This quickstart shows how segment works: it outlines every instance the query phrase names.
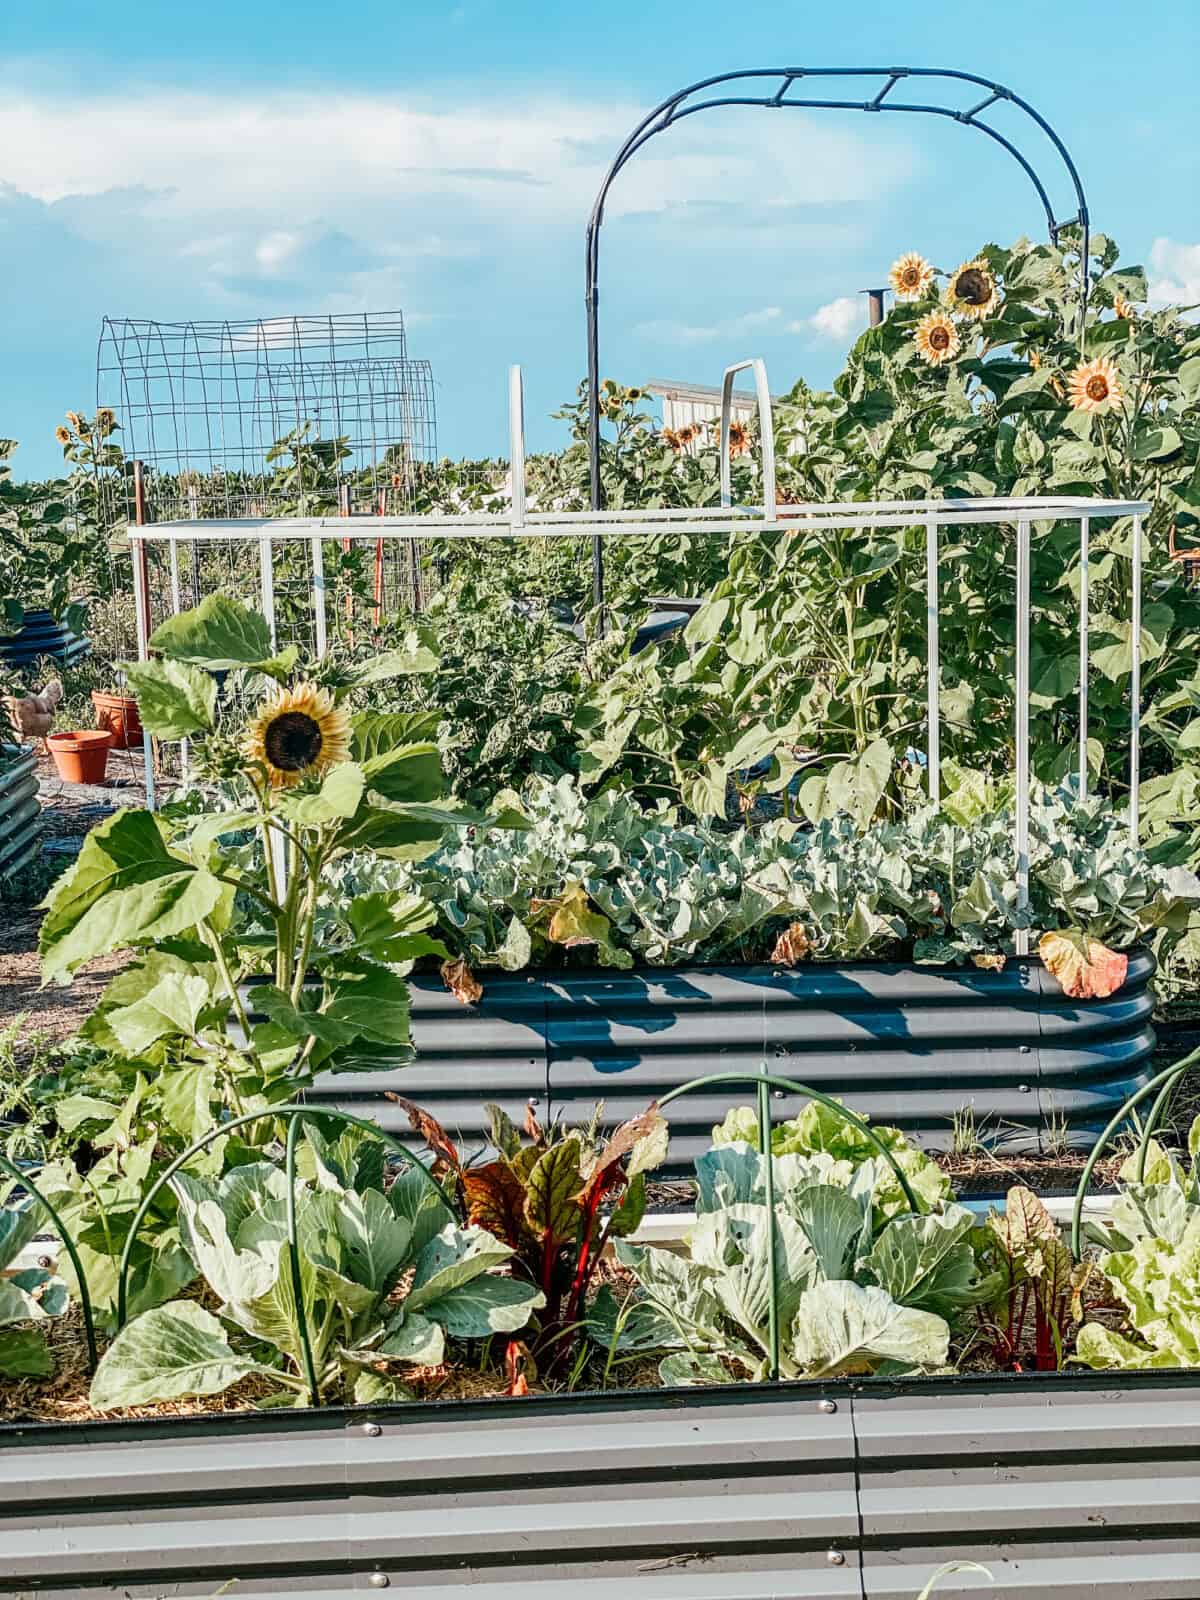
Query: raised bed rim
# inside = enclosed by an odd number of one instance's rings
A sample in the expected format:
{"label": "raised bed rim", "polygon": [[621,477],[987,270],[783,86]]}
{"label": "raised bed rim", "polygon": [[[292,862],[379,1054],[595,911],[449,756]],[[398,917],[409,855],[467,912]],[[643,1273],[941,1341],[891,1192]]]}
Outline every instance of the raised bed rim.
{"label": "raised bed rim", "polygon": [[273,1431],[310,1431],[326,1425],[344,1427],[368,1420],[415,1426],[423,1419],[470,1422],[510,1407],[515,1418],[528,1420],[540,1415],[559,1415],[577,1409],[590,1413],[669,1409],[696,1405],[717,1407],[786,1402],[802,1405],[823,1400],[918,1398],[943,1394],[960,1396],[1023,1393],[1035,1398],[1074,1391],[1103,1392],[1117,1388],[1133,1392],[1196,1386],[1200,1405],[1200,1368],[1092,1371],[1083,1367],[1059,1371],[1016,1373],[981,1372],[887,1377],[852,1377],[647,1388],[634,1390],[590,1390],[567,1394],[531,1394],[516,1400],[505,1396],[295,1409],[270,1409],[139,1418],[88,1419],[80,1422],[0,1422],[0,1447],[68,1443],[98,1432],[105,1436],[88,1442],[133,1442],[142,1437],[202,1436],[265,1427]]}

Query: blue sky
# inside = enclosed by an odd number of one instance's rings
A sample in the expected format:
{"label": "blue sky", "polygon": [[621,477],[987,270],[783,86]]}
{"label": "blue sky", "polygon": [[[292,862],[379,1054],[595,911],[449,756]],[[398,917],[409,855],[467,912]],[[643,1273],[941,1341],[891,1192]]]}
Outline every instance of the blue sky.
{"label": "blue sky", "polygon": [[[100,317],[227,318],[402,308],[413,352],[433,361],[443,453],[480,454],[504,450],[506,364],[524,364],[531,442],[548,447],[562,436],[547,414],[572,392],[584,369],[583,234],[606,160],[645,110],[690,80],[737,67],[895,64],[956,67],[1007,83],[1050,117],[1077,159],[1096,225],[1118,238],[1126,260],[1146,262],[1160,294],[1200,296],[1200,147],[1194,127],[1200,12],[1198,0],[1009,0],[995,7],[950,0],[843,6],[701,0],[667,6],[533,4],[530,0],[366,0],[336,8],[324,0],[207,0],[199,7],[135,0],[72,9],[9,0],[0,68],[0,432],[22,439],[17,473],[53,471],[60,456],[50,436],[65,407],[91,407]],[[777,392],[799,375],[827,384],[865,313],[854,296],[909,247],[950,268],[983,241],[1043,231],[1038,200],[1017,165],[981,135],[936,118],[746,110],[711,113],[656,139],[613,188],[602,246],[602,370],[630,383],[657,376],[713,384],[728,361],[763,354]],[[1074,208],[1056,165],[1034,139],[1029,145],[1063,215]]]}

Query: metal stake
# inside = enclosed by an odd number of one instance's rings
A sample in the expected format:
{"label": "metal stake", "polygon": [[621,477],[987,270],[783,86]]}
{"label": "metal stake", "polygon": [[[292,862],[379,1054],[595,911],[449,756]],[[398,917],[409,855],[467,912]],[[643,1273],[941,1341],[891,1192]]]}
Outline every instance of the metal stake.
{"label": "metal stake", "polygon": [[[1030,618],[1030,520],[1024,516],[1017,523],[1016,580],[1015,754],[1016,758],[1016,806],[1015,829],[1017,900],[1018,915],[1029,910],[1029,722]],[[1015,937],[1016,954],[1025,957],[1029,949],[1029,933],[1027,928],[1018,928]]]}
{"label": "metal stake", "polygon": [[1131,613],[1131,722],[1130,749],[1130,796],[1129,811],[1131,839],[1136,848],[1139,841],[1140,720],[1141,666],[1141,651],[1143,519],[1139,513],[1133,516],[1133,547]]}
{"label": "metal stake", "polygon": [[1090,518],[1080,517],[1079,653],[1079,712],[1080,734],[1079,787],[1081,799],[1086,797],[1088,785],[1088,681],[1089,659],[1089,570]]}
{"label": "metal stake", "polygon": [[927,642],[927,745],[928,793],[932,804],[940,804],[940,667],[939,644],[939,550],[937,521],[931,517],[926,528]]}

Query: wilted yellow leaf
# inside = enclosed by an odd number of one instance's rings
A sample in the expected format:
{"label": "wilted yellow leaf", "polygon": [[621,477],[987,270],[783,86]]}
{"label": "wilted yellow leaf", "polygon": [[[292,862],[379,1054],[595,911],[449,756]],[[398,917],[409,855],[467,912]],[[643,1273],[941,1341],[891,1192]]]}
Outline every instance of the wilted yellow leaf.
{"label": "wilted yellow leaf", "polygon": [[1040,940],[1038,950],[1047,968],[1059,983],[1065,994],[1073,998],[1105,998],[1116,992],[1125,983],[1129,959],[1124,953],[1114,951],[1077,930],[1045,933]]}
{"label": "wilted yellow leaf", "polygon": [[443,981],[448,990],[463,1004],[476,1004],[482,997],[484,989],[463,958],[459,958],[443,962],[440,970]]}
{"label": "wilted yellow leaf", "polygon": [[779,936],[770,958],[772,963],[786,965],[794,965],[809,958],[812,951],[812,944],[805,927],[800,921],[794,921]]}

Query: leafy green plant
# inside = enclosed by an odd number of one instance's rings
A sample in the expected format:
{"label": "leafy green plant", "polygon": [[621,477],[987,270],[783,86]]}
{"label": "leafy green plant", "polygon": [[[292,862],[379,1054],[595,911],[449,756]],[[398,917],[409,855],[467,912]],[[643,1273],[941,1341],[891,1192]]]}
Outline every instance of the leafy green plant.
{"label": "leafy green plant", "polygon": [[1076,1358],[1090,1367],[1126,1369],[1200,1366],[1200,1117],[1189,1130],[1187,1162],[1150,1140],[1143,1178],[1138,1179],[1139,1155],[1130,1156],[1121,1169],[1122,1190],[1113,1202],[1109,1223],[1088,1225],[1088,1237],[1104,1249],[1097,1262],[1098,1271],[1123,1313],[1124,1332],[1101,1322],[1088,1322],[1078,1331]]}
{"label": "leafy green plant", "polygon": [[18,1253],[38,1235],[40,1209],[35,1203],[20,1207],[11,1206],[0,1209],[0,1376],[11,1378],[48,1376],[54,1369],[53,1355],[46,1342],[42,1323],[65,1312],[70,1301],[66,1284],[52,1271],[39,1266],[20,1268],[13,1265]]}
{"label": "leafy green plant", "polygon": [[466,1223],[487,1228],[514,1253],[514,1266],[544,1297],[532,1357],[554,1378],[570,1371],[583,1343],[584,1313],[593,1277],[609,1240],[624,1237],[638,1228],[645,1210],[645,1173],[661,1163],[667,1148],[667,1125],[655,1106],[622,1124],[607,1138],[598,1137],[598,1114],[589,1128],[574,1131],[557,1124],[544,1129],[530,1107],[523,1134],[497,1105],[488,1106],[494,1160],[465,1164],[455,1144],[433,1118],[410,1102],[401,1100],[414,1128],[437,1154],[443,1171],[452,1179]]}
{"label": "leafy green plant", "polygon": [[[973,1243],[977,1228],[972,1212],[940,1200],[923,1213],[894,1212],[890,1196],[895,1177],[884,1159],[858,1153],[869,1146],[858,1134],[832,1142],[856,1154],[837,1157],[827,1149],[764,1155],[745,1138],[731,1137],[728,1120],[719,1143],[697,1160],[697,1220],[686,1239],[687,1254],[619,1242],[616,1257],[637,1279],[638,1294],[622,1306],[610,1292],[596,1308],[595,1320],[618,1350],[668,1350],[659,1365],[663,1383],[729,1382],[736,1377],[763,1378],[769,1374],[771,1299],[775,1292],[783,1377],[821,1377],[853,1372],[927,1370],[947,1363],[952,1322],[993,1289],[978,1265]],[[766,1186],[766,1160],[772,1161],[776,1251],[773,1275]],[[754,1114],[734,1114],[737,1132],[748,1132]],[[830,1128],[842,1118],[822,1106]]]}
{"label": "leafy green plant", "polygon": [[1003,1211],[989,1214],[987,1244],[982,1252],[1001,1289],[982,1319],[997,1365],[1021,1370],[1025,1360],[1024,1346],[1030,1333],[1033,1339],[1033,1364],[1036,1370],[1057,1370],[1064,1364],[1070,1331],[1081,1315],[1082,1293],[1091,1272],[1088,1263],[1077,1263],[1041,1199],[1024,1185],[1009,1188]]}
{"label": "leafy green plant", "polygon": [[407,1390],[387,1369],[441,1363],[448,1339],[482,1339],[521,1328],[543,1299],[533,1286],[493,1271],[510,1260],[511,1249],[480,1227],[459,1228],[435,1185],[413,1166],[386,1185],[378,1145],[351,1134],[327,1142],[310,1127],[306,1131],[316,1175],[294,1193],[297,1255],[288,1248],[289,1195],[285,1174],[270,1161],[238,1166],[216,1182],[179,1173],[172,1179],[184,1248],[219,1307],[216,1315],[194,1300],[178,1300],[148,1310],[124,1327],[104,1354],[91,1385],[91,1403],[100,1410],[220,1392],[253,1375],[273,1382],[275,1403],[316,1403],[308,1378],[299,1311],[302,1307],[319,1395],[348,1394],[359,1400],[403,1397]]}
{"label": "leafy green plant", "polygon": [[569,779],[530,784],[523,797],[503,796],[509,809],[518,804],[526,826],[452,840],[408,871],[404,880],[436,905],[439,937],[474,970],[496,965],[508,971],[578,960],[620,966],[717,959],[838,960],[911,954],[916,961],[1002,963],[1018,928],[1078,930],[1079,937],[1126,947],[1140,940],[1178,938],[1200,896],[1200,881],[1183,868],[1159,866],[1130,844],[1126,822],[1099,796],[1081,801],[1071,788],[1035,796],[1031,818],[1029,913],[1018,909],[1011,811],[995,788],[961,774],[942,811],[925,810],[863,831],[844,813],[807,829],[782,820],[754,830],[682,823],[670,808],[644,809],[629,795],[610,789],[587,801]]}

